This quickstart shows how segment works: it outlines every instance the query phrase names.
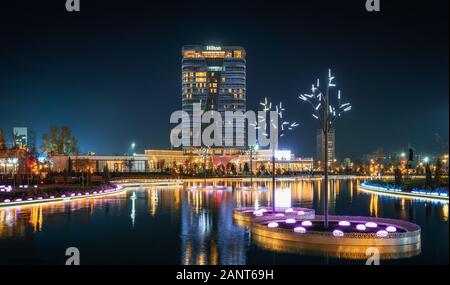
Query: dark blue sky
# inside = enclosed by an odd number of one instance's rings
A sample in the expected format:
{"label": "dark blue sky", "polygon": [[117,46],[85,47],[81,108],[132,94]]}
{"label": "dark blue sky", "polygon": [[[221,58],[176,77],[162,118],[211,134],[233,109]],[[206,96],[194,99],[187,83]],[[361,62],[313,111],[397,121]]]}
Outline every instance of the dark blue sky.
{"label": "dark blue sky", "polygon": [[187,44],[241,45],[247,50],[247,104],[249,109],[256,109],[258,101],[267,96],[273,101],[283,101],[287,106],[287,117],[300,122],[300,127],[281,142],[283,146],[293,148],[300,156],[312,156],[315,152],[315,130],[317,126],[310,114],[310,108],[297,99],[298,93],[307,91],[318,76],[326,77],[328,67],[333,68],[344,97],[353,103],[353,111],[337,123],[337,157],[357,157],[381,147],[388,151],[394,151],[411,143],[419,151],[434,152],[438,150],[433,133],[438,133],[448,142],[449,103],[448,82],[449,70],[448,1],[382,1],[382,13],[365,12],[365,0],[273,2],[269,1],[222,2],[216,1],[166,1],[162,4],[141,0],[115,1],[81,0],[81,11],[77,14],[65,12],[64,0],[3,2],[0,14],[0,91],[1,105],[0,128],[9,133],[14,126],[28,126],[36,131],[38,138],[52,125],[69,125],[79,140],[81,150],[107,154],[126,152],[131,141],[136,141],[138,150],[169,147],[170,113],[181,108],[181,46]]}

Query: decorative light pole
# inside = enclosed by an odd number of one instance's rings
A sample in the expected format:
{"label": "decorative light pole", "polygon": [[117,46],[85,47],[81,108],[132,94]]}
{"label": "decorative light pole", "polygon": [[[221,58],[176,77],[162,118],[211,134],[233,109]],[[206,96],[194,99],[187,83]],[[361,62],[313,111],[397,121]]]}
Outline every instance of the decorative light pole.
{"label": "decorative light pole", "polygon": [[254,144],[256,145],[250,145],[249,148],[248,152],[250,159],[250,185],[252,185],[253,181],[253,153],[257,153],[255,152],[258,151],[259,147],[258,144]]}
{"label": "decorative light pole", "polygon": [[206,160],[209,155],[209,148],[203,147],[200,150],[200,156],[202,157],[203,163],[203,170],[204,178],[205,188],[206,186]]}
{"label": "decorative light pole", "polygon": [[[275,201],[275,145],[279,138],[285,135],[286,131],[291,130],[299,125],[299,124],[295,122],[291,123],[287,121],[283,121],[283,113],[285,110],[281,102],[277,105],[275,105],[275,110],[273,110],[277,113],[277,117],[282,123],[275,122],[270,116],[270,111],[272,111],[272,103],[267,101],[266,97],[264,101],[259,104],[263,107],[263,111],[266,112],[265,117],[259,117],[259,124],[263,124],[264,130],[264,136],[268,137],[267,132],[267,125],[272,126],[275,130],[279,128],[278,135],[275,139],[271,133],[270,138],[272,146],[272,212],[274,215],[276,210]],[[269,121],[266,120],[267,116],[267,112],[269,112]]]}
{"label": "decorative light pole", "polygon": [[311,93],[309,94],[303,94],[299,95],[299,98],[304,101],[310,103],[313,108],[314,112],[312,116],[319,121],[324,137],[324,197],[325,201],[324,206],[324,227],[328,228],[328,140],[329,132],[335,121],[338,118],[345,112],[350,111],[352,107],[350,103],[341,103],[341,91],[337,90],[337,99],[333,105],[330,101],[330,89],[336,87],[336,84],[332,82],[335,78],[331,73],[331,69],[329,69],[328,76],[328,81],[324,90],[320,86],[320,82],[318,78],[316,85],[312,84]]}

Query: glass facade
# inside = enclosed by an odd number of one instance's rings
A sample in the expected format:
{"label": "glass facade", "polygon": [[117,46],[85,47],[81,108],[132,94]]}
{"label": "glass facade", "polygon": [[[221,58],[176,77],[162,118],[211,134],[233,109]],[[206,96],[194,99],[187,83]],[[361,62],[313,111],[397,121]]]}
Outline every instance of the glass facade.
{"label": "glass facade", "polygon": [[[193,103],[201,103],[201,111],[208,111],[213,110],[221,113],[223,122],[223,127],[225,123],[225,111],[242,111],[244,114],[246,110],[246,67],[245,52],[244,48],[235,46],[225,46],[221,47],[213,46],[184,46],[182,49],[182,109],[190,115],[191,121],[191,126],[182,126],[192,131],[193,109]],[[245,138],[245,128],[235,129],[233,135],[234,141],[226,144],[231,147],[236,147],[236,138]],[[190,132],[190,138],[189,145],[192,145],[192,137],[201,134],[194,134]],[[188,141],[183,141],[184,146]]]}

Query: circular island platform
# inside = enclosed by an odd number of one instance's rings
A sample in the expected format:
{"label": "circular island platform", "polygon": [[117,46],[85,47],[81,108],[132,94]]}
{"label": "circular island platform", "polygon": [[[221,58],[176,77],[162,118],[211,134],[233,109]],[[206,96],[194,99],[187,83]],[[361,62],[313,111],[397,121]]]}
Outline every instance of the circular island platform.
{"label": "circular island platform", "polygon": [[329,216],[329,225],[327,229],[323,229],[323,216],[317,216],[313,219],[307,220],[298,217],[293,221],[285,218],[260,220],[255,219],[252,225],[252,235],[254,239],[260,246],[278,251],[317,253],[326,253],[336,257],[342,257],[354,259],[360,259],[367,258],[366,252],[369,247],[374,247],[379,253],[381,258],[391,259],[414,256],[420,253],[421,236],[419,226],[412,223],[400,220],[370,217],[348,216]]}

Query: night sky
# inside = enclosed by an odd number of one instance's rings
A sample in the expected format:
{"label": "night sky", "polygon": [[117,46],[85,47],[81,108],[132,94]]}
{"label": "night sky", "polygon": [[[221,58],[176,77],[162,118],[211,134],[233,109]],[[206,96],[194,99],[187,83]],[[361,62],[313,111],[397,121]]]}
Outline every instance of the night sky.
{"label": "night sky", "polygon": [[0,90],[1,106],[0,127],[10,136],[13,126],[26,126],[36,131],[39,145],[41,135],[52,125],[66,125],[72,127],[82,152],[93,151],[99,154],[125,153],[133,140],[139,150],[169,147],[170,113],[181,108],[181,46],[189,44],[240,45],[247,50],[247,109],[256,109],[260,100],[267,96],[274,102],[282,101],[287,106],[286,117],[300,122],[300,127],[283,139],[280,145],[294,149],[299,156],[313,156],[315,152],[315,137],[317,122],[311,116],[311,108],[297,98],[300,93],[308,91],[318,76],[325,78],[329,67],[333,69],[344,98],[352,102],[354,108],[336,126],[337,158],[350,157],[357,158],[382,146],[386,151],[396,151],[410,143],[420,152],[435,152],[439,150],[434,134],[438,133],[448,142],[449,102],[448,78],[449,74],[448,1],[381,0],[381,12],[370,13],[365,10],[365,0],[315,1],[172,1],[126,0],[81,0],[81,13],[65,12],[65,0],[3,1],[0,8]]}

